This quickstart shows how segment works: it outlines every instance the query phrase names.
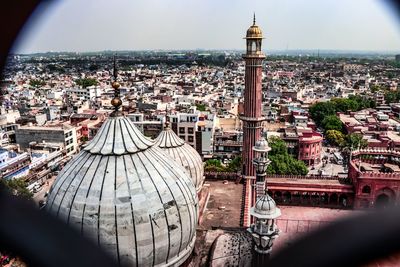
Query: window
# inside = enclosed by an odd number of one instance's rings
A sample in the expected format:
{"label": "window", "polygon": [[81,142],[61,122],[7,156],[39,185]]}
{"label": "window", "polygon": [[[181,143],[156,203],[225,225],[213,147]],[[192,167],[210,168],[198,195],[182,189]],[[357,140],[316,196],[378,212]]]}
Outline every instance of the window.
{"label": "window", "polygon": [[365,185],[362,189],[362,193],[369,194],[371,193],[371,187],[367,185]]}
{"label": "window", "polygon": [[194,128],[188,128],[188,132],[189,134],[193,134],[194,132]]}
{"label": "window", "polygon": [[182,138],[180,139],[185,140],[185,136],[180,135],[179,138]]}
{"label": "window", "polygon": [[182,133],[180,134],[185,133],[185,128],[183,127],[179,127],[179,133]]}
{"label": "window", "polygon": [[193,136],[189,136],[188,138],[188,142],[193,142],[194,140]]}

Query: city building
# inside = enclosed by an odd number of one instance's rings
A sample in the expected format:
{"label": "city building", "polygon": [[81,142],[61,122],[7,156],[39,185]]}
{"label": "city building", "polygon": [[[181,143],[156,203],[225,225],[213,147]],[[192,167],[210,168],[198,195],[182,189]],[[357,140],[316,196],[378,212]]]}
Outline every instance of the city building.
{"label": "city building", "polygon": [[67,124],[63,124],[60,126],[49,127],[29,126],[22,126],[16,130],[15,134],[16,138],[16,142],[19,144],[21,149],[29,149],[31,142],[44,143],[60,143],[64,144],[64,149],[66,150],[66,154],[69,155],[75,154],[78,148],[76,128]]}
{"label": "city building", "polygon": [[323,139],[322,134],[315,132],[309,128],[299,132],[298,143],[298,150],[299,152],[298,159],[304,161],[308,166],[312,165],[316,165],[320,163],[321,159],[322,149],[322,143]]}
{"label": "city building", "polygon": [[27,175],[29,171],[29,165],[31,161],[31,158],[29,154],[25,152],[21,154],[15,152],[0,148],[0,176],[4,179],[10,179],[19,178]]}
{"label": "city building", "polygon": [[400,152],[392,150],[380,149],[363,149],[352,152],[352,158],[349,164],[349,178],[352,179],[354,186],[354,208],[357,209],[369,208],[374,207],[383,208],[398,202],[400,194]]}
{"label": "city building", "polygon": [[71,97],[69,98],[75,97],[79,99],[83,99],[89,101],[96,98],[98,94],[97,90],[100,90],[97,88],[90,87],[86,88],[67,88],[65,92],[66,92],[67,97]]}

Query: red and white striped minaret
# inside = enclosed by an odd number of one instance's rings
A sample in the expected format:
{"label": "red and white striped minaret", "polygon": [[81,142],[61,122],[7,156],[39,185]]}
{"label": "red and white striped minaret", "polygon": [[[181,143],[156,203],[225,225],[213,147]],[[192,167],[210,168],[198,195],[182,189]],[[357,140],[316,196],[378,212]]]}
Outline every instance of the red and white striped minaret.
{"label": "red and white striped minaret", "polygon": [[253,147],[258,139],[261,137],[262,121],[266,119],[262,116],[262,63],[265,57],[261,49],[263,36],[260,28],[256,25],[255,16],[254,17],[253,24],[248,30],[245,38],[247,43],[246,54],[242,55],[245,62],[245,82],[244,105],[244,114],[240,117],[243,122],[243,143],[242,158],[243,162],[242,169],[242,174],[245,179],[246,193],[244,216],[245,223],[242,223],[246,226],[249,222],[249,216],[248,212],[250,207],[254,204],[255,196],[251,186],[254,182],[255,176],[255,170],[252,162],[254,157]]}

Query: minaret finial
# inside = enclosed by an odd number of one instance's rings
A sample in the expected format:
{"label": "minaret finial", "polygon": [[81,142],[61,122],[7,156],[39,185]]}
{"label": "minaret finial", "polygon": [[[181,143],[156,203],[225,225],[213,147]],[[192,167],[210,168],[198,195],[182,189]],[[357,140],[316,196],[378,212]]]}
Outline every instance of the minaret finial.
{"label": "minaret finial", "polygon": [[165,124],[165,128],[168,129],[170,124],[169,117],[168,103],[166,106]]}
{"label": "minaret finial", "polygon": [[256,20],[255,11],[253,14],[253,25],[256,25]]}
{"label": "minaret finial", "polygon": [[116,61],[116,56],[114,53],[113,62],[113,70],[114,82],[118,81],[117,80],[117,74],[118,76],[117,72]]}
{"label": "minaret finial", "polygon": [[120,113],[119,114],[119,109],[122,104],[122,102],[120,98],[120,91],[119,89],[120,85],[117,81],[117,75],[116,57],[114,53],[114,55],[113,62],[114,60],[113,71],[114,81],[112,82],[112,86],[114,89],[114,97],[111,101],[112,106],[114,106],[114,112],[110,115],[114,116],[118,116]]}

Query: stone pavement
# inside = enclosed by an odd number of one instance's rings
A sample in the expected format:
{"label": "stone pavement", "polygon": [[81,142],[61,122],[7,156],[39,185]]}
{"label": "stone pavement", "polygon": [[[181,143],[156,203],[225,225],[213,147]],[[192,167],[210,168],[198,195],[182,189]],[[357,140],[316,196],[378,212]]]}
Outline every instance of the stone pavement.
{"label": "stone pavement", "polygon": [[227,182],[219,181],[206,181],[207,184],[209,184],[210,196],[207,206],[203,214],[202,222],[199,228],[202,229],[212,229],[212,227],[240,227],[240,219],[242,198],[243,186],[242,184],[236,184],[231,181]]}
{"label": "stone pavement", "polygon": [[280,206],[282,216],[277,220],[278,227],[281,231],[279,237],[275,242],[274,247],[274,251],[290,246],[296,239],[327,224],[334,222],[336,220],[352,216],[356,216],[363,213],[363,211],[334,209],[314,207],[285,206],[284,206]]}

